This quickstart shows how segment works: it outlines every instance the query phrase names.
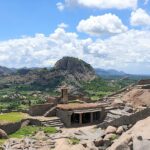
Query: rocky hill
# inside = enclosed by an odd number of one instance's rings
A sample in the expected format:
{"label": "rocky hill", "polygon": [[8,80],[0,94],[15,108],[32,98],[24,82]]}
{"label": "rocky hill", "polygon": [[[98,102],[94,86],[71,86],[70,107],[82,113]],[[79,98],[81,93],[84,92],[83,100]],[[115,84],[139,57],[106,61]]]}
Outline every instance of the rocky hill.
{"label": "rocky hill", "polygon": [[6,67],[0,66],[0,75],[6,75],[10,74],[14,72],[14,69],[10,69]]}
{"label": "rocky hill", "polygon": [[55,89],[60,86],[66,84],[70,85],[72,89],[77,89],[81,86],[80,85],[81,82],[90,81],[96,78],[96,75],[94,69],[88,64],[82,60],[76,58],[70,57],[63,57],[63,58],[56,62],[56,63],[53,68],[49,69],[45,68],[41,68],[27,69],[26,68],[20,69],[13,74],[8,75],[6,76],[0,77],[0,81],[1,87],[3,87],[7,85],[11,86],[12,85],[20,85],[22,88],[33,89],[39,90],[48,88],[49,89]]}
{"label": "rocky hill", "polygon": [[63,57],[63,58],[56,62],[56,63],[53,69],[57,71],[57,70],[65,73],[68,77],[72,76],[73,77],[77,80],[88,81],[94,79],[96,77],[95,70],[91,67],[92,66],[88,64],[82,60],[78,59],[79,58],[67,57]]}

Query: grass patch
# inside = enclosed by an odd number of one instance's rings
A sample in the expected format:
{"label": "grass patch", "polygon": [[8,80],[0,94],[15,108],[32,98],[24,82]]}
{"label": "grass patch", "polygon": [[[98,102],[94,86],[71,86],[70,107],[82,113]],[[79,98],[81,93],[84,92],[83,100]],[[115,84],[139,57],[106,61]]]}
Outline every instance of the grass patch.
{"label": "grass patch", "polygon": [[5,139],[0,139],[0,145],[5,144],[3,143],[7,140]]}
{"label": "grass patch", "polygon": [[57,129],[54,127],[46,127],[32,126],[27,126],[25,127],[24,127],[20,129],[16,132],[10,135],[9,137],[12,138],[21,138],[32,135],[37,132],[40,131],[44,131],[46,133],[52,134],[57,132]]}
{"label": "grass patch", "polygon": [[0,122],[14,122],[21,121],[21,120],[26,118],[27,116],[27,114],[19,112],[10,112],[12,113],[8,113],[0,114]]}
{"label": "grass patch", "polygon": [[16,122],[21,121],[21,120],[26,118],[27,116],[27,114],[19,112],[10,112],[12,113],[8,113],[0,114],[0,124],[7,123]]}
{"label": "grass patch", "polygon": [[69,144],[74,145],[79,144],[80,141],[81,140],[74,137],[72,138],[71,138],[68,140]]}

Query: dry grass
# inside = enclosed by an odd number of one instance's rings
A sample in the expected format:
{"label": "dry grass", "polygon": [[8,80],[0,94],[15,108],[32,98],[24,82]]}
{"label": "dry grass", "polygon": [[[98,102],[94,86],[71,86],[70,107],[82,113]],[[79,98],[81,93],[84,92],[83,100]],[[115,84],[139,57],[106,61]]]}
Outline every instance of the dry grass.
{"label": "dry grass", "polygon": [[94,103],[83,103],[85,104],[77,103],[72,103],[68,104],[58,104],[57,107],[58,109],[67,110],[73,110],[77,109],[75,110],[82,109],[87,109],[102,108],[103,106],[103,104],[100,104],[96,103],[98,104]]}

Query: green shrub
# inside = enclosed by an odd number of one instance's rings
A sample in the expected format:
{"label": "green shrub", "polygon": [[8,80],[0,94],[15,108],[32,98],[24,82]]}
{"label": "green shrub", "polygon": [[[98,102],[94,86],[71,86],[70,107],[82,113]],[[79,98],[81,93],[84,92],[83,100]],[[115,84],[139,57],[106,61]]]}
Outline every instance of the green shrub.
{"label": "green shrub", "polygon": [[78,139],[75,137],[71,138],[69,138],[69,141],[68,139],[69,144],[74,145],[79,144],[80,140],[81,139]]}

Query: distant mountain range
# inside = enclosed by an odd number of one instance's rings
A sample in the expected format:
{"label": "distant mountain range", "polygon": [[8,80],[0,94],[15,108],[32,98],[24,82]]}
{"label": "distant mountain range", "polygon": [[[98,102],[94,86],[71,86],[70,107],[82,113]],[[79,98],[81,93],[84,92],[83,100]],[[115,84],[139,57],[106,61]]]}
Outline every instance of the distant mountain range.
{"label": "distant mountain range", "polygon": [[118,71],[113,69],[105,70],[106,69],[95,68],[96,74],[103,77],[104,76],[126,76],[127,74],[126,73],[122,71]]}
{"label": "distant mountain range", "polygon": [[[43,69],[41,68],[23,68],[17,69],[13,68],[12,70],[12,68],[8,68],[6,67],[0,66],[0,75],[8,75],[17,73],[22,74],[20,75],[26,74],[30,71],[35,70],[33,71],[38,70]],[[107,70],[99,68],[95,68],[95,71],[97,75],[102,76],[126,76],[127,74],[125,72],[121,71],[119,71],[112,69]],[[71,68],[66,68],[69,69]],[[79,68],[82,69],[84,68]],[[73,67],[72,65],[71,67]]]}
{"label": "distant mountain range", "polygon": [[[145,78],[144,76],[134,75],[130,75],[125,73],[121,71],[114,70],[112,69],[108,70],[97,68],[95,69],[89,64],[80,59],[72,57],[63,57],[62,59],[58,60],[54,66],[50,68],[29,68],[13,69],[0,66],[0,87],[1,89],[11,87],[17,87],[22,90],[44,90],[48,89],[53,90],[59,90],[61,86],[67,85],[74,93],[78,91],[79,92],[84,89],[83,88],[84,84],[89,83],[89,81],[94,81],[100,77],[104,79],[112,80],[116,79],[123,80],[130,78],[138,80]],[[92,84],[96,84],[95,82]]]}
{"label": "distant mountain range", "polygon": [[[136,75],[128,74],[122,71],[120,71],[113,69],[108,69],[94,68],[95,72],[98,76],[105,77],[113,77],[111,76],[116,77],[137,76],[149,76],[147,75]],[[16,74],[23,75],[27,74],[32,71],[37,72],[43,69],[44,68],[23,68],[17,69],[13,68],[9,68],[2,66],[0,66],[0,76],[10,75],[13,74],[13,75]],[[72,64],[72,61],[77,62],[79,63],[76,63],[76,68],[75,66],[74,72],[74,74],[77,68],[80,69],[80,72],[83,68],[85,71],[85,67],[81,67],[83,62],[81,64],[81,59],[79,62],[78,60],[80,59],[74,58],[73,60],[73,57],[64,57],[62,62],[62,58],[61,60],[61,62],[66,63],[67,63],[67,62],[69,58],[69,63],[71,62]],[[72,72],[74,67],[71,65],[72,68],[65,68],[66,70],[70,69],[70,72],[71,70]],[[48,71],[49,70],[53,69],[51,67],[47,67]],[[60,62],[60,60],[56,63],[57,65],[58,63],[59,61]],[[80,67],[78,68],[77,66],[79,65]],[[61,67],[64,67],[63,64]],[[59,66],[60,66],[60,64],[59,62]],[[90,66],[89,63],[88,65]],[[70,60],[71,58],[71,61]]]}
{"label": "distant mountain range", "polygon": [[16,69],[13,69],[2,66],[0,66],[0,75],[8,75],[13,73],[16,72]]}

